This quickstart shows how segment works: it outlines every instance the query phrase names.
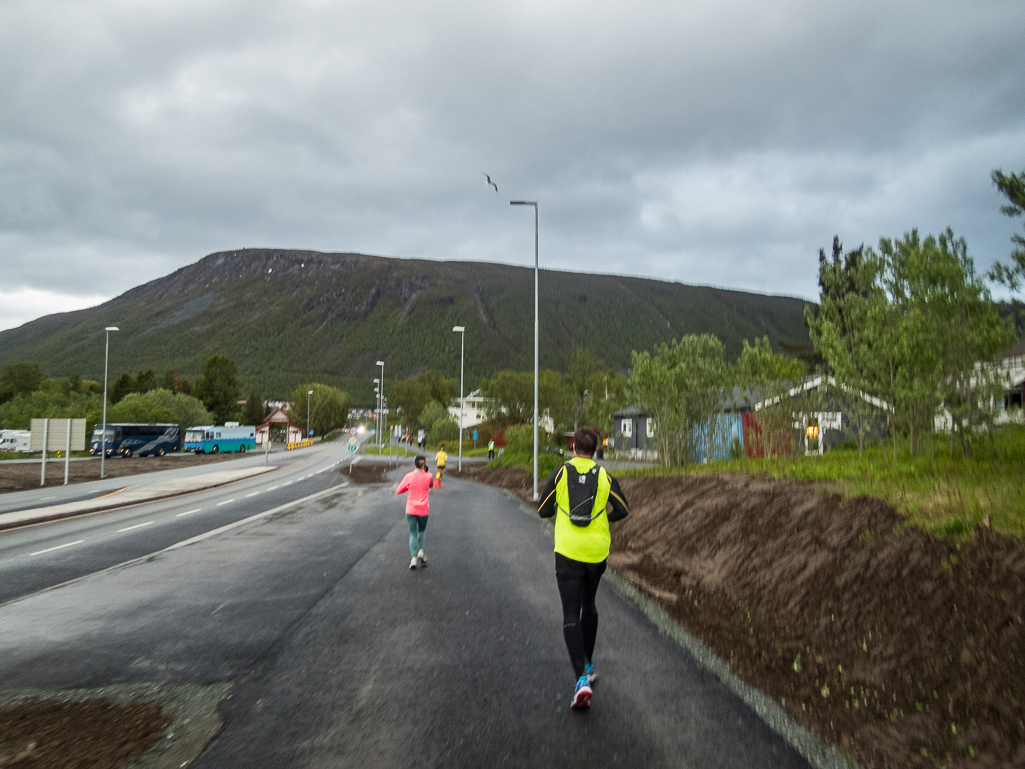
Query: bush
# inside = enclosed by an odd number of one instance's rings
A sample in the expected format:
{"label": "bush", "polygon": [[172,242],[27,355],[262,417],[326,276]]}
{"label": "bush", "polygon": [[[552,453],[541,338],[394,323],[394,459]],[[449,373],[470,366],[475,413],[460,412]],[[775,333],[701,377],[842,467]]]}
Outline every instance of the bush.
{"label": "bush", "polygon": [[437,419],[431,426],[428,431],[428,436],[432,443],[437,444],[441,442],[453,442],[458,443],[459,433],[459,428],[457,422],[448,414]]}
{"label": "bush", "polygon": [[515,455],[525,455],[533,457],[533,425],[516,425],[507,428],[505,432],[506,446],[505,453]]}

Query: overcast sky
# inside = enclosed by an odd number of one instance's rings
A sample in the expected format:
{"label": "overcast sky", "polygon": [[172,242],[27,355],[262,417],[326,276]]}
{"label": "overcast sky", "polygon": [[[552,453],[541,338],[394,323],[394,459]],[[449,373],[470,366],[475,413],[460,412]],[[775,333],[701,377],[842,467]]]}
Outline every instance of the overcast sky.
{"label": "overcast sky", "polygon": [[966,239],[979,268],[1007,257],[1018,223],[1002,215],[990,172],[1025,170],[1025,3],[1020,0],[770,0],[521,0],[515,3],[474,0],[1,0],[0,5],[0,329],[51,313],[91,306],[219,250],[251,246],[360,252],[388,256],[533,264],[533,211],[509,206],[510,198],[540,202],[540,258],[542,267],[621,274],[816,298],[817,252],[839,234],[846,247],[950,226]]}

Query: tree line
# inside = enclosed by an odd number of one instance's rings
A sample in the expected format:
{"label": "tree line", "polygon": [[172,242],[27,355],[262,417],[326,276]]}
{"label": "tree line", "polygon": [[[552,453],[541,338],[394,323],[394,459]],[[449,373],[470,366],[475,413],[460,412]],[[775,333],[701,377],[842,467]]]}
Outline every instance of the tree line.
{"label": "tree line", "polygon": [[[176,369],[167,369],[161,379],[151,370],[140,371],[135,376],[122,372],[108,389],[107,422],[176,423],[183,431],[191,426],[239,421],[245,424],[260,424],[269,413],[261,396],[253,391],[240,405],[242,389],[235,362],[224,356],[211,356],[205,363],[195,385],[183,378]],[[6,363],[0,371],[0,427],[7,429],[29,429],[32,418],[86,418],[89,431],[102,420],[103,384],[74,375],[66,378],[49,378],[37,363],[29,361]],[[306,428],[307,422],[316,434],[322,435],[347,424],[351,398],[339,389],[319,383],[306,383],[290,393],[290,416],[299,427]]]}

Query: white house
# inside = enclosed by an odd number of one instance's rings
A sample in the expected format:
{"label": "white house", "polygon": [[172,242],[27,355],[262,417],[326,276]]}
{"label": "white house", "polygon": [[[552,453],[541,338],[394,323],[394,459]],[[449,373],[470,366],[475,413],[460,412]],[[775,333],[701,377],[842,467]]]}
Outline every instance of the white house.
{"label": "white house", "polygon": [[[485,400],[478,389],[463,397],[463,411],[461,424],[464,429],[474,427],[482,423],[485,419],[484,404]],[[455,404],[448,407],[448,412],[456,422],[460,425],[460,408],[459,399],[455,398]]]}

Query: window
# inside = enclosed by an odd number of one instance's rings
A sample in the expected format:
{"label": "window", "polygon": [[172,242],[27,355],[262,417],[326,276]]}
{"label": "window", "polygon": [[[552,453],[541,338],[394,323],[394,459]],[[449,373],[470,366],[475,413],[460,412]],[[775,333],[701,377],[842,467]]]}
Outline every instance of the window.
{"label": "window", "polygon": [[632,437],[632,428],[633,424],[632,419],[623,419],[621,422],[621,432],[624,437]]}
{"label": "window", "polygon": [[646,421],[646,438],[654,438],[654,419],[648,418]]}

